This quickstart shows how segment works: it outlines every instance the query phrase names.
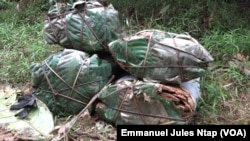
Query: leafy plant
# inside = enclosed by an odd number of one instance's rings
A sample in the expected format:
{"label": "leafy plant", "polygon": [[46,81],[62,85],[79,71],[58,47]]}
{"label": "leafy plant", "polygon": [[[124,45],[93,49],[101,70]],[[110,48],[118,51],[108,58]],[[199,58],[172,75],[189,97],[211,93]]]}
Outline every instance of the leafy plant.
{"label": "leafy plant", "polygon": [[[43,21],[43,16],[40,12],[36,13],[37,18],[31,22],[27,22],[25,18],[20,17],[19,13],[13,8],[4,11],[1,17],[2,21],[0,24],[1,51],[0,55],[2,60],[5,60],[0,63],[1,67],[0,78],[3,79],[7,79],[11,82],[16,83],[23,83],[29,81],[30,76],[29,69],[29,65],[33,62],[40,61],[52,51],[59,46],[48,46],[44,44],[42,35]],[[30,12],[27,16],[31,15],[35,16],[34,14],[31,14],[31,10],[27,10]]]}

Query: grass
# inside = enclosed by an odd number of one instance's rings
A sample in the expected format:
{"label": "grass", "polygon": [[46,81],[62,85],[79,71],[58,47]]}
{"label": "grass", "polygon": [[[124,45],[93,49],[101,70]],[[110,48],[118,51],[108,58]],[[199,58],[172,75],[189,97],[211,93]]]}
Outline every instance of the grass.
{"label": "grass", "polygon": [[201,38],[200,41],[209,51],[213,53],[213,55],[216,60],[220,60],[224,57],[227,56],[231,56],[238,52],[245,54],[247,57],[249,50],[249,38],[250,40],[249,33],[250,35],[249,29],[245,29],[235,28],[237,29],[233,29],[224,32],[216,30],[210,31],[206,33],[205,33],[204,37]]}
{"label": "grass", "polygon": [[60,47],[56,46],[48,46],[44,44],[42,33],[43,23],[43,16],[41,11],[37,10],[36,9],[35,14],[27,14],[35,11],[32,8],[24,12],[26,13],[17,13],[13,3],[10,7],[3,12],[1,12],[0,33],[0,39],[1,37],[0,46],[1,51],[0,55],[2,60],[1,63],[1,69],[0,76],[1,80],[7,79],[9,82],[16,83],[22,83],[26,82],[30,79],[30,75],[29,66],[32,62],[38,62],[43,60],[51,51],[56,50]]}
{"label": "grass", "polygon": [[[204,76],[201,81],[201,88],[202,96],[198,102],[197,110],[191,124],[250,124],[250,105],[248,104],[250,99],[250,88],[249,75],[244,74],[240,68],[230,64],[234,55],[240,53],[246,58],[246,62],[239,62],[242,66],[250,68],[249,58],[250,46],[250,28],[249,21],[250,9],[245,10],[240,7],[234,2],[215,1],[209,0],[208,1],[202,0],[198,2],[194,0],[186,1],[160,0],[154,3],[150,0],[144,1],[141,0],[129,2],[126,1],[108,0],[120,11],[125,29],[128,34],[136,32],[143,29],[149,29],[153,28],[177,33],[188,32],[194,37],[211,53],[215,60],[211,65]],[[0,63],[0,80],[18,84],[29,83],[30,77],[29,65],[33,62],[39,62],[45,59],[50,53],[62,48],[56,45],[45,45],[43,39],[42,33],[44,16],[44,12],[37,8],[31,7],[22,13],[17,13],[15,9],[15,3],[0,5],[2,7],[0,21],[0,56],[2,61]]]}

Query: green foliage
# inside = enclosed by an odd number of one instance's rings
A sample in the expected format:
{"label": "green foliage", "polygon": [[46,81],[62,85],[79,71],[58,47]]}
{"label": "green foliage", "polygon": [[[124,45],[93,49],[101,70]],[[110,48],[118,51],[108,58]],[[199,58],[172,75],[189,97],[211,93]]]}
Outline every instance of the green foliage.
{"label": "green foliage", "polygon": [[249,43],[250,37],[250,30],[248,29],[243,29],[235,28],[224,32],[216,30],[207,31],[204,35],[200,40],[201,43],[212,53],[215,58],[215,60],[220,60],[224,57],[222,56],[231,56],[236,53],[239,52],[244,54],[247,56],[250,50],[249,45],[250,47],[250,41]]}
{"label": "green foliage", "polygon": [[1,0],[0,3],[0,10],[8,9],[11,5],[11,3],[5,0]]}
{"label": "green foliage", "polygon": [[[0,45],[1,53],[0,51],[1,60],[0,67],[1,65],[0,74],[0,79],[8,79],[8,81],[15,83],[20,83],[29,81],[30,77],[29,66],[31,62],[35,62],[43,60],[45,56],[46,56],[53,50],[57,48],[57,46],[48,47],[44,44],[42,35],[43,21],[43,15],[39,12],[33,14],[30,9],[23,13],[17,13],[16,8],[11,8],[1,12],[0,23]],[[30,19],[33,15],[36,18],[30,21]],[[29,15],[28,13],[29,10]]]}
{"label": "green foliage", "polygon": [[212,75],[211,73],[212,72],[208,73],[207,74],[202,80],[200,84],[201,84],[201,89],[202,97],[200,101],[198,101],[197,111],[202,111],[205,109],[210,112],[207,114],[213,116],[218,114],[218,109],[217,105],[219,101],[224,101],[227,97],[227,92],[223,89],[223,84],[219,82],[223,82],[223,78],[221,77],[216,77],[216,74]]}

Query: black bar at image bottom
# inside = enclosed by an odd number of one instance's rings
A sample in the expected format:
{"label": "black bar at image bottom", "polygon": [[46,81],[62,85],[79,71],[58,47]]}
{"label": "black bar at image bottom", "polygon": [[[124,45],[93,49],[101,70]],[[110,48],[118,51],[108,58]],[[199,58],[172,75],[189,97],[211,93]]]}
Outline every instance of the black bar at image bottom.
{"label": "black bar at image bottom", "polygon": [[184,138],[186,139],[189,138],[193,138],[202,139],[202,141],[206,141],[207,140],[212,141],[219,140],[221,141],[231,139],[237,139],[237,141],[249,141],[250,139],[250,125],[117,125],[117,141],[123,141],[133,138],[138,139],[142,138],[143,139],[147,139],[147,138],[160,140]]}

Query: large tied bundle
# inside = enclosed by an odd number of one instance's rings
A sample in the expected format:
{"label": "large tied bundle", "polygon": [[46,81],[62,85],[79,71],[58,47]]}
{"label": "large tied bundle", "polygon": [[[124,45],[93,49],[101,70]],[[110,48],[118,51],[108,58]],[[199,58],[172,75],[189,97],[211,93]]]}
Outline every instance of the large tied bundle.
{"label": "large tied bundle", "polygon": [[61,115],[65,116],[73,114],[76,114],[86,106],[91,98],[103,88],[107,83],[112,71],[110,63],[105,60],[102,60],[96,55],[89,56],[88,54],[80,51],[69,49],[64,49],[64,50],[50,55],[50,56],[41,63],[35,63],[30,66],[32,75],[31,83],[35,90],[36,97],[43,101],[53,113],[55,115]]}
{"label": "large tied bundle", "polygon": [[109,44],[109,49],[113,57],[116,61],[122,68],[130,73],[134,76],[138,78],[143,79],[146,81],[157,82],[166,84],[171,83],[179,84],[202,76],[208,66],[209,62],[213,61],[212,57],[206,49],[196,40],[188,34],[179,34],[171,33],[159,30],[144,30],[135,34],[123,39],[118,39],[114,41]]}
{"label": "large tied bundle", "polygon": [[43,33],[46,44],[58,44],[66,48],[71,48],[79,50],[88,52],[103,51],[107,51],[108,47],[107,47],[110,42],[117,39],[121,37],[121,31],[120,20],[118,11],[114,9],[114,8],[111,4],[106,6],[98,2],[99,1],[80,1],[74,2],[72,8],[68,9],[70,3],[65,4],[63,9],[63,5],[58,4],[51,7],[45,22]]}
{"label": "large tied bundle", "polygon": [[114,84],[110,84],[109,86],[104,88],[99,94],[98,98],[102,101],[96,105],[96,110],[101,118],[111,123],[116,125],[121,124],[166,124],[188,124],[193,115],[196,107],[196,102],[200,95],[199,88],[198,90],[199,85],[196,80],[192,80],[185,82],[184,87],[177,86],[165,85],[157,83],[145,82],[134,79],[132,80],[121,80]]}

